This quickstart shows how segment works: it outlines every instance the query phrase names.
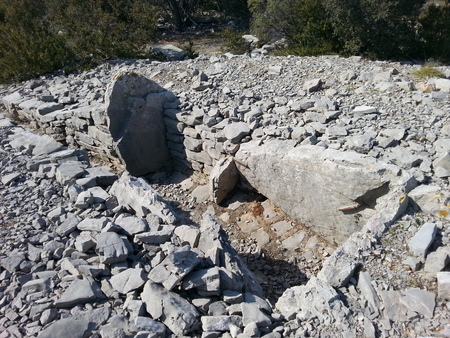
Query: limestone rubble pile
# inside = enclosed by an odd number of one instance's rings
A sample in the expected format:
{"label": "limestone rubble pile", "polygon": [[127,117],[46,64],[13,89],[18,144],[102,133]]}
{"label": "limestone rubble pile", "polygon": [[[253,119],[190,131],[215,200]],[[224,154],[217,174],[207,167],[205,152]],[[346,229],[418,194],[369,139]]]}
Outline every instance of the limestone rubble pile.
{"label": "limestone rubble pile", "polygon": [[[66,76],[51,76],[0,88],[8,116],[44,133],[43,137],[13,126],[7,119],[1,119],[2,245],[0,256],[0,291],[1,335],[7,337],[72,335],[156,337],[175,336],[224,337],[300,337],[304,336],[387,337],[449,335],[449,327],[450,195],[448,180],[450,173],[450,68],[439,67],[447,78],[419,80],[409,75],[418,65],[369,61],[356,57],[267,57],[254,53],[249,56],[230,55],[167,63],[128,60],[108,63],[88,72]],[[322,269],[305,284],[289,287],[273,305],[267,302],[256,279],[238,257],[215,220],[206,214],[198,226],[179,216],[141,176],[171,165],[179,172],[188,169],[211,174],[210,184],[192,190],[193,200],[223,202],[238,180],[238,175],[300,223],[339,247],[324,260]],[[296,251],[303,247],[315,248],[314,237],[304,241],[305,233],[277,223],[271,229],[259,228],[251,217],[238,225],[261,247],[275,243],[296,261]],[[104,169],[90,167],[86,149],[127,170],[120,178]],[[302,259],[316,259],[312,251]]]}

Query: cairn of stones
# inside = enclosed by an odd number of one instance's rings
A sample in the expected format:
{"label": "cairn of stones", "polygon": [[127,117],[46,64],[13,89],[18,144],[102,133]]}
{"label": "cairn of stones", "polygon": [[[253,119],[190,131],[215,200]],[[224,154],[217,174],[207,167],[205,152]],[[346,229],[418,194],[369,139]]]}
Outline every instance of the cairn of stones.
{"label": "cairn of stones", "polygon": [[[358,57],[270,57],[261,49],[244,56],[226,55],[168,62],[141,60],[112,61],[85,73],[49,76],[0,88],[4,108],[0,120],[0,155],[1,171],[0,200],[0,337],[304,337],[394,337],[445,336],[450,334],[450,219],[450,67],[439,67],[447,78],[420,80],[410,75],[419,65],[364,60]],[[302,285],[289,285],[273,304],[268,300],[255,274],[247,267],[214,214],[206,211],[197,223],[179,215],[170,203],[145,179],[168,168],[186,178],[197,172],[207,176],[210,183],[183,194],[195,194],[195,200],[223,205],[240,183],[251,187],[307,229],[337,249],[322,256],[321,268]],[[288,222],[273,224],[271,229],[247,225],[246,233],[261,248],[273,242],[293,258],[302,247],[314,248],[316,244]],[[93,157],[116,169],[112,170],[90,164]],[[307,259],[314,260],[319,253],[311,251]]]}

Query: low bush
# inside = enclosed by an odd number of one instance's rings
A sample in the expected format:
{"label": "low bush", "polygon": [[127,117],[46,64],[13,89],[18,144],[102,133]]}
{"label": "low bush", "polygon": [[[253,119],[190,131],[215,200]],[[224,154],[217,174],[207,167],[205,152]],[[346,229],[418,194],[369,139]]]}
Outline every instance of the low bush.
{"label": "low bush", "polygon": [[411,75],[412,75],[419,78],[433,78],[431,77],[443,78],[446,76],[445,75],[437,69],[431,66],[425,66],[420,69],[412,72],[411,71]]}

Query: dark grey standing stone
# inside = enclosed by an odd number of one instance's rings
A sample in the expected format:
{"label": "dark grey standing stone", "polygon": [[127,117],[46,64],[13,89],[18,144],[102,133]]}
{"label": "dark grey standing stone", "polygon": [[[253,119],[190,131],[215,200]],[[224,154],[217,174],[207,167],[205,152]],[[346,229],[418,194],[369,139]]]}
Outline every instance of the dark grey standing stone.
{"label": "dark grey standing stone", "polygon": [[114,146],[127,171],[134,176],[140,176],[157,171],[168,161],[169,155],[165,140],[165,126],[163,120],[163,103],[168,100],[168,93],[153,81],[134,73],[118,74],[107,90],[106,97],[106,112],[108,119],[108,126],[114,142]]}

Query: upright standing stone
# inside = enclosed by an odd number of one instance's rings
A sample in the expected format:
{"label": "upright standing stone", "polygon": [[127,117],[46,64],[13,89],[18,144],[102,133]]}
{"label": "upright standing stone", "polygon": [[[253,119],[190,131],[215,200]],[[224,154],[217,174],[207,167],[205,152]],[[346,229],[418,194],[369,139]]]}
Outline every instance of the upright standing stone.
{"label": "upright standing stone", "polygon": [[158,170],[165,164],[169,157],[168,149],[165,140],[165,126],[163,120],[163,104],[168,98],[168,93],[154,82],[142,76],[132,73],[124,73],[116,76],[112,83],[108,87],[106,95],[106,111],[108,119],[108,126],[118,155],[130,173],[135,176],[141,176]]}

